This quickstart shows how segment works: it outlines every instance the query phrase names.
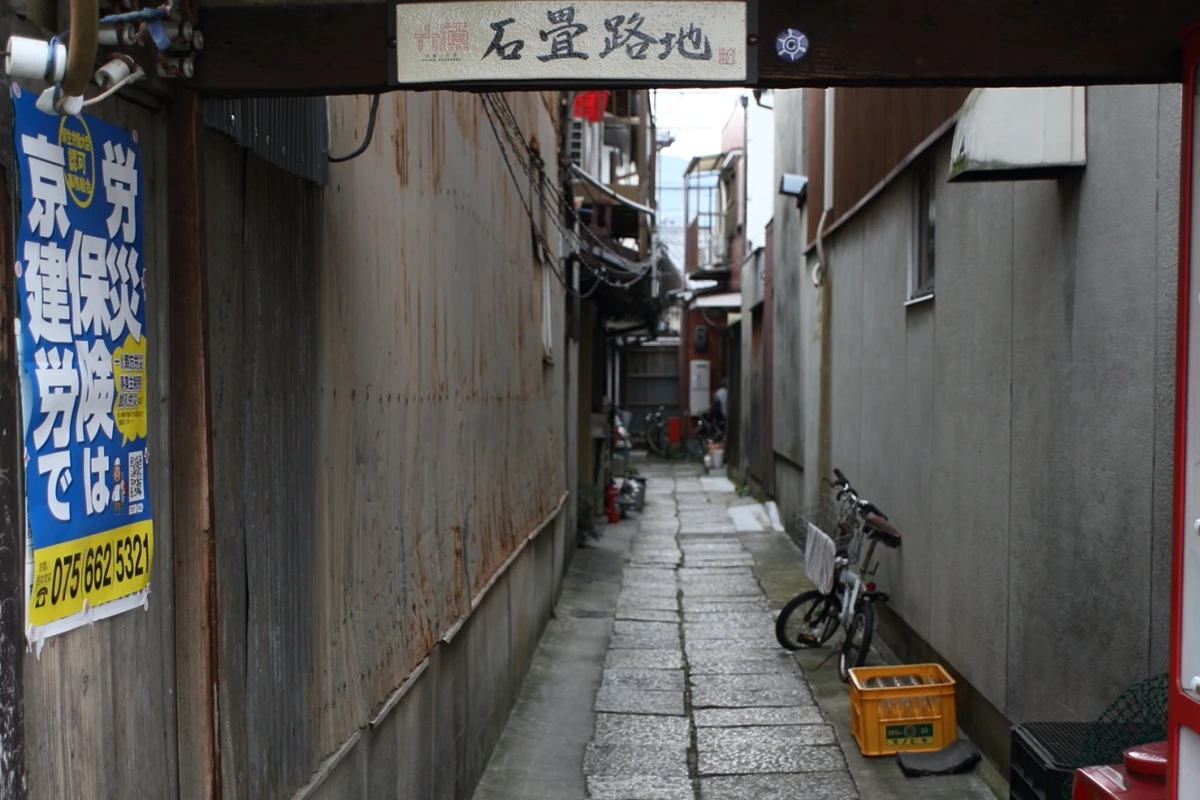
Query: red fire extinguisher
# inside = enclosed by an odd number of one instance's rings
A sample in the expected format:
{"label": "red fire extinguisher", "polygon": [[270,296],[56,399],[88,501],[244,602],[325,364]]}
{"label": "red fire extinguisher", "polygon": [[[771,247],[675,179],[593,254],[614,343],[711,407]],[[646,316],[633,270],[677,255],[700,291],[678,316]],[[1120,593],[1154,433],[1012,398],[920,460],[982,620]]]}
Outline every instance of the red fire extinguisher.
{"label": "red fire extinguisher", "polygon": [[620,514],[616,506],[616,501],[619,491],[615,483],[610,482],[606,490],[606,507],[608,522],[614,524],[620,522]]}

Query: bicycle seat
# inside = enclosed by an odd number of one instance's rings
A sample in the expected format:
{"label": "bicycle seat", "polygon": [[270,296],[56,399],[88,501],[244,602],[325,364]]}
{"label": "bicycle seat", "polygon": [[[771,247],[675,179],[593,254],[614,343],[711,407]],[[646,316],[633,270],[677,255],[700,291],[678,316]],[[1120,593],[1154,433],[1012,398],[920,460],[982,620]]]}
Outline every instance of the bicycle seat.
{"label": "bicycle seat", "polygon": [[864,520],[864,532],[870,537],[888,547],[898,547],[901,543],[902,537],[900,532],[890,522],[875,514],[870,514]]}

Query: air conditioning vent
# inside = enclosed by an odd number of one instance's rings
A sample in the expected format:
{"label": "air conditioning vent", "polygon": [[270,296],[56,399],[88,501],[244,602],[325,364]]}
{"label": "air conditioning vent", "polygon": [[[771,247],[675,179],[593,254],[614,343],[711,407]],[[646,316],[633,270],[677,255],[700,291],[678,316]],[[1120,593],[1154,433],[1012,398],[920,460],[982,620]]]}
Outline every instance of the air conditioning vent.
{"label": "air conditioning vent", "polygon": [[570,128],[568,146],[570,157],[573,163],[578,166],[583,167],[583,121],[578,119],[572,119]]}

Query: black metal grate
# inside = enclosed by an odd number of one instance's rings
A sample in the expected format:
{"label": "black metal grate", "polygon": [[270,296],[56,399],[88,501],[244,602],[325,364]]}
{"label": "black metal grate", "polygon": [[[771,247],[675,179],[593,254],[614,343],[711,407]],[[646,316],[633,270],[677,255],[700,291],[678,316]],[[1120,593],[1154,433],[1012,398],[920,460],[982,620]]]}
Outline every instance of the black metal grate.
{"label": "black metal grate", "polygon": [[1027,723],[1013,727],[1011,745],[1010,796],[1013,800],[1069,800],[1074,769],[1081,767],[1121,763],[1125,749],[1132,746],[1165,740],[1167,730],[1167,675],[1161,674],[1144,680],[1128,688],[1093,723],[1045,722]]}
{"label": "black metal grate", "polygon": [[1051,722],[1035,722],[1014,726],[1012,730],[1009,783],[1011,800],[1058,800],[1065,786],[1070,785],[1079,750],[1091,723]]}
{"label": "black metal grate", "polygon": [[1058,722],[1035,722],[1016,726],[1024,736],[1027,742],[1039,752],[1050,765],[1063,768],[1072,768],[1078,756],[1080,747],[1092,723]]}

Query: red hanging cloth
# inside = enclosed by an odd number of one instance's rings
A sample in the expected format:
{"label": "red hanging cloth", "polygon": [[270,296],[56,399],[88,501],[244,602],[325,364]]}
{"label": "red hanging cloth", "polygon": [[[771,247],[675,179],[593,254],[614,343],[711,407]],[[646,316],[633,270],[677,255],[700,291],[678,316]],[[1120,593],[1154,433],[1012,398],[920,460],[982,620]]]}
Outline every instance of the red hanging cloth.
{"label": "red hanging cloth", "polygon": [[608,90],[599,90],[595,91],[585,91],[577,93],[574,101],[573,116],[592,122],[599,122],[603,121],[610,94]]}

